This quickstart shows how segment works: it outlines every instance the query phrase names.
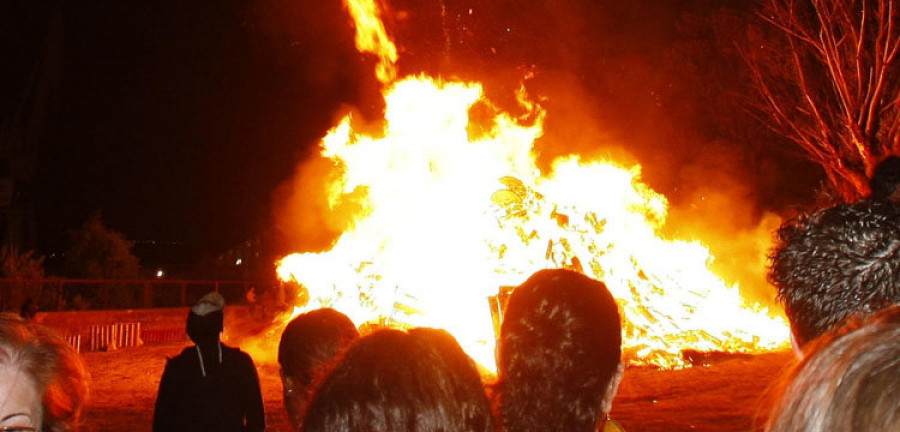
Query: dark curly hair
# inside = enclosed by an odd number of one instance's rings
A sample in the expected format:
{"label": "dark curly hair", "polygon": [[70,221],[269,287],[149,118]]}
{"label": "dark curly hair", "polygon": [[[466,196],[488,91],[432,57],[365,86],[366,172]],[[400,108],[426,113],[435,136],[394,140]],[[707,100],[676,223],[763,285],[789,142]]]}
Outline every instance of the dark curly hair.
{"label": "dark curly hair", "polygon": [[542,270],[533,275],[510,295],[503,318],[499,348],[497,395],[502,429],[508,432],[535,431],[593,432],[604,418],[603,401],[620,364],[621,350],[621,325],[617,304],[603,283],[571,270]]}
{"label": "dark curly hair", "polygon": [[796,341],[801,347],[845,319],[858,314],[867,315],[900,301],[900,206],[889,202],[868,200],[858,203],[841,205],[794,218],[785,222],[778,231],[775,245],[771,251],[768,279],[777,289],[777,299],[783,303]]}
{"label": "dark curly hair", "polygon": [[50,432],[65,432],[78,430],[80,416],[87,396],[89,376],[79,354],[52,330],[37,324],[27,322],[15,315],[3,312],[0,316],[0,366],[15,368],[28,376],[36,387],[37,394],[41,395],[42,415],[42,430]]}
{"label": "dark curly hair", "polygon": [[322,308],[299,315],[289,322],[282,334],[278,349],[278,361],[281,367],[281,375],[283,387],[283,398],[288,415],[294,428],[298,430],[303,417],[306,405],[312,393],[313,383],[325,375],[342,351],[358,338],[359,334],[352,321],[345,315],[333,309]]}
{"label": "dark curly hair", "polygon": [[428,432],[451,431],[490,432],[496,430],[490,405],[474,363],[464,352],[454,338],[444,330],[426,329],[415,329],[408,332],[387,329],[377,331],[360,339],[349,348],[334,370],[317,389],[308,407],[301,431],[351,431]]}

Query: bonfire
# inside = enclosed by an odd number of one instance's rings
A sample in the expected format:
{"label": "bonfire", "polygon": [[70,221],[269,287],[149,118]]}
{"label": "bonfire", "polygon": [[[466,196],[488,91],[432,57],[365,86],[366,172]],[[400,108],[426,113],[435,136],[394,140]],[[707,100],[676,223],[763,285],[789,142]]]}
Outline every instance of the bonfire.
{"label": "bonfire", "polygon": [[332,173],[308,185],[326,195],[330,207],[346,221],[340,236],[327,251],[293,253],[278,261],[279,278],[302,287],[303,296],[293,313],[329,306],[349,315],[358,326],[434,327],[448,330],[480,365],[493,370],[496,333],[506,293],[540,268],[569,268],[605,282],[622,308],[625,356],[630,364],[680,367],[688,364],[684,351],[694,357],[703,352],[755,353],[784,348],[790,343],[788,325],[779,312],[743,299],[738,283],[727,283],[709,268],[715,257],[699,241],[668,238],[660,234],[667,221],[668,200],[641,181],[641,165],[623,166],[611,160],[592,160],[574,154],[556,159],[545,173],[536,164],[535,141],[541,138],[545,118],[551,116],[523,86],[517,95],[520,107],[517,114],[506,113],[484,97],[482,85],[420,74],[397,76],[397,51],[380,18],[380,6],[372,0],[345,0],[356,26],[356,48],[378,57],[375,74],[383,86],[384,119],[373,126],[348,113],[322,138],[318,157],[331,163]]}

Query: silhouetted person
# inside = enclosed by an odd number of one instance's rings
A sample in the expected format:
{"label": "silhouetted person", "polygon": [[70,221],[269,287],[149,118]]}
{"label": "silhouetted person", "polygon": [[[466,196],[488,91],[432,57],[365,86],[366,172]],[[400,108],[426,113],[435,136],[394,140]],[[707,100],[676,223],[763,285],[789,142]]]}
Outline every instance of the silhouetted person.
{"label": "silhouetted person", "polygon": [[890,201],[900,204],[900,156],[890,156],[877,165],[870,181],[871,199]]}
{"label": "silhouetted person", "polygon": [[592,432],[604,429],[623,371],[621,356],[621,323],[616,303],[604,284],[572,270],[540,270],[512,292],[504,312],[499,347],[497,392],[501,429],[507,432],[538,431]]}
{"label": "silhouetted person", "polygon": [[278,361],[281,367],[281,377],[283,388],[283,399],[289,418],[294,430],[299,430],[307,405],[312,394],[314,384],[325,376],[336,360],[337,356],[359,336],[357,329],[347,316],[333,309],[323,308],[304,313],[291,320],[283,331],[278,348]]}
{"label": "silhouetted person", "polygon": [[20,317],[27,320],[33,320],[38,312],[38,304],[34,301],[32,297],[28,297],[23,303],[20,309]]}
{"label": "silhouetted person", "polygon": [[900,206],[886,201],[866,200],[858,203],[841,205],[794,218],[783,223],[777,234],[776,242],[770,254],[769,281],[777,288],[777,297],[784,305],[791,327],[795,348],[802,350],[803,346],[849,317],[860,314],[869,315],[900,301]]}
{"label": "silhouetted person", "polygon": [[349,348],[334,370],[317,389],[308,407],[302,431],[446,432],[452,431],[495,432],[495,425],[487,397],[473,362],[462,350],[454,338],[443,330],[415,329],[407,333],[396,330],[381,330],[360,339]]}
{"label": "silhouetted person", "polygon": [[204,431],[217,432],[236,431],[259,432],[265,429],[264,411],[257,373],[250,356],[238,349],[229,347],[221,343],[219,336],[223,329],[224,299],[217,293],[209,293],[198,301],[190,310],[187,320],[187,334],[196,345],[184,349],[181,354],[168,360],[160,382],[153,422],[153,430],[158,432],[181,431]]}

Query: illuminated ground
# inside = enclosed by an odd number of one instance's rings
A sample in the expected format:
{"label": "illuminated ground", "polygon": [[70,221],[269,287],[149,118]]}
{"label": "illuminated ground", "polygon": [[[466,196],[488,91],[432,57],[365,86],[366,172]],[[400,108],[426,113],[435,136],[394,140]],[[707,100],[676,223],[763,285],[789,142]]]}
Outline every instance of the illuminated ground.
{"label": "illuminated ground", "polygon": [[[768,387],[791,360],[791,353],[783,352],[742,358],[728,358],[714,363],[708,367],[698,367],[677,371],[659,371],[647,369],[628,369],[612,414],[631,432],[709,431],[713,432],[752,431],[753,418]],[[150,431],[155,394],[166,357],[177,354],[185,344],[168,344],[125,349],[107,353],[86,353],[84,357],[92,375],[91,398],[84,423],[86,431]],[[287,431],[282,405],[281,390],[277,366],[263,363],[258,366],[270,431]]]}

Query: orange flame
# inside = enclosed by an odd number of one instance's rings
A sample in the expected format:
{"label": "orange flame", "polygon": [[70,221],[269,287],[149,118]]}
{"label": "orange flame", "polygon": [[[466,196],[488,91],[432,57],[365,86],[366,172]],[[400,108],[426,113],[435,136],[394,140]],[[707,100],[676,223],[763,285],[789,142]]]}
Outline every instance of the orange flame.
{"label": "orange flame", "polygon": [[380,17],[381,13],[380,9],[374,1],[354,0],[346,0],[346,5],[356,25],[356,36],[355,41],[357,48],[360,52],[366,52],[376,54],[379,58],[379,62],[376,68],[376,75],[380,82],[389,83],[397,77],[396,63],[398,59],[398,55],[396,47],[387,34],[386,30]]}
{"label": "orange flame", "polygon": [[[325,185],[332,208],[352,200],[360,209],[329,251],[318,253],[294,253],[280,260],[277,272],[283,281],[295,281],[306,288],[310,301],[294,313],[329,306],[344,312],[358,325],[377,323],[393,326],[423,326],[447,329],[478,363],[493,370],[495,337],[488,297],[496,295],[500,287],[518,285],[539,268],[571,267],[606,283],[623,310],[624,352],[631,363],[676,367],[682,365],[681,351],[688,348],[702,351],[759,352],[788,346],[789,329],[783,317],[772,318],[762,306],[745,304],[737,286],[729,286],[708,268],[713,259],[707,248],[696,242],[662,239],[658,233],[666,220],[667,200],[640,181],[640,166],[624,168],[607,161],[582,161],[576,155],[554,161],[551,173],[541,173],[535,162],[534,141],[541,136],[545,111],[520,94],[525,116],[517,118],[498,110],[484,97],[478,83],[444,82],[418,75],[390,83],[383,93],[386,105],[384,130],[376,134],[354,130],[349,114],[323,138],[321,155],[341,170],[338,180]],[[473,124],[468,115],[475,105],[494,116],[487,122]]]}

